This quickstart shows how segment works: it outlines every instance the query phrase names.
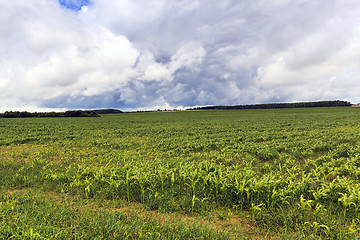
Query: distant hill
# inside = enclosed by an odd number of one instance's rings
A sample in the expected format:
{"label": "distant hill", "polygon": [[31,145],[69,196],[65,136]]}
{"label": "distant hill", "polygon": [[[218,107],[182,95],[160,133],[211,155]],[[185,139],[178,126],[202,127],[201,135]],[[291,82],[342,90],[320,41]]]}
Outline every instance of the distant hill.
{"label": "distant hill", "polygon": [[346,101],[334,100],[336,101],[327,101],[307,102],[285,103],[274,103],[264,104],[244,105],[222,106],[212,106],[200,107],[188,109],[189,110],[229,110],[234,109],[232,110],[239,109],[266,109],[287,108],[297,108],[318,107],[325,107],[346,106],[351,106],[351,103]]}

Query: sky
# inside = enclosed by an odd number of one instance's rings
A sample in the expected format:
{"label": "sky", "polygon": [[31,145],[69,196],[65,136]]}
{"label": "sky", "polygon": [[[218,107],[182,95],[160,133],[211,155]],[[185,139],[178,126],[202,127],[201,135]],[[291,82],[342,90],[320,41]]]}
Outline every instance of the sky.
{"label": "sky", "polygon": [[212,105],[234,105],[285,102],[295,102],[329,100],[343,100],[355,103],[360,101],[360,1],[354,0],[171,0],[0,0],[0,113],[8,110],[29,111],[61,111],[69,109],[86,109],[115,108],[123,110],[141,110],[182,108]]}

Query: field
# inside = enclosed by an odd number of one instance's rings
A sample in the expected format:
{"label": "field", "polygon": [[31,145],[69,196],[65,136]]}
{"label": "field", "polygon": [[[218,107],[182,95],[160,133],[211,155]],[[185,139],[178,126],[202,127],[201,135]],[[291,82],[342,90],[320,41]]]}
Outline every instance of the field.
{"label": "field", "polygon": [[156,112],[116,114],[104,115],[100,118],[44,118],[0,119],[0,239],[210,239],[360,239],[360,109],[348,107],[324,108]]}

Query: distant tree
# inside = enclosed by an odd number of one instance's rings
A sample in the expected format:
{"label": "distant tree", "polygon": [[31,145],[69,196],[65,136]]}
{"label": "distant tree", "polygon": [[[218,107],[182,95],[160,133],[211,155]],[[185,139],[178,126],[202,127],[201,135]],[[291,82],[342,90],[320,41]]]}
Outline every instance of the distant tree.
{"label": "distant tree", "polygon": [[346,106],[351,106],[351,104],[352,103],[344,101],[337,100],[333,101],[326,101],[308,102],[286,103],[275,103],[263,104],[245,105],[223,106],[213,106],[203,107],[193,108],[193,109],[200,110],[208,110],[237,109],[261,109],[282,108],[295,108],[316,107],[325,107]]}
{"label": "distant tree", "polygon": [[78,110],[76,111],[56,112],[50,112],[32,113],[24,111],[25,112],[13,111],[7,111],[3,114],[0,114],[0,118],[21,118],[40,117],[101,117],[96,112],[92,111],[84,111]]}
{"label": "distant tree", "polygon": [[111,114],[124,113],[120,110],[116,109],[100,109],[96,110],[91,110],[97,113],[98,114]]}

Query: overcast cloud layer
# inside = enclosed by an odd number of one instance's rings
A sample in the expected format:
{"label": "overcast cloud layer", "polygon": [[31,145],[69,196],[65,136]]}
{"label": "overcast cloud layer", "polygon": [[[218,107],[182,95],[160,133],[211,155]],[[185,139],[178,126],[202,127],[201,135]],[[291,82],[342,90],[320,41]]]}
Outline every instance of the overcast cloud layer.
{"label": "overcast cloud layer", "polygon": [[126,110],[188,107],[204,105],[225,105],[324,100],[344,100],[360,103],[360,0],[228,0],[219,1],[207,0],[91,0],[0,0],[0,111],[11,110],[26,110],[30,111],[101,108],[117,108]]}

